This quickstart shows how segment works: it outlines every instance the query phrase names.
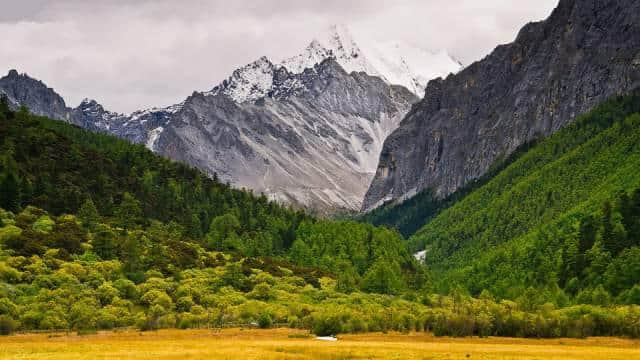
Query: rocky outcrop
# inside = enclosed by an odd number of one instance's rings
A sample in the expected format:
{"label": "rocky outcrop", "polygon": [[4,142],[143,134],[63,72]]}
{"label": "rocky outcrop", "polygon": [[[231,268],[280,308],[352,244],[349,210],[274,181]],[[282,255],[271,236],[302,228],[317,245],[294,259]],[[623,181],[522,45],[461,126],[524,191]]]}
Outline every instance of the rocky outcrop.
{"label": "rocky outcrop", "polygon": [[10,103],[15,107],[23,104],[28,106],[31,112],[34,114],[68,121],[70,117],[69,111],[62,97],[42,82],[34,79],[25,74],[20,74],[15,70],[10,70],[7,76],[0,78],[0,94],[6,95]]}
{"label": "rocky outcrop", "polygon": [[549,135],[566,125],[578,115],[586,112],[608,97],[629,91],[640,86],[640,2],[635,0],[561,0],[558,6],[547,20],[526,25],[513,43],[497,47],[490,55],[457,74],[429,82],[424,99],[414,107],[396,130],[385,141],[375,177],[365,197],[363,209],[369,210],[389,201],[401,201],[429,187],[439,196],[445,196],[484,174],[497,160],[510,154],[519,146],[531,140]]}

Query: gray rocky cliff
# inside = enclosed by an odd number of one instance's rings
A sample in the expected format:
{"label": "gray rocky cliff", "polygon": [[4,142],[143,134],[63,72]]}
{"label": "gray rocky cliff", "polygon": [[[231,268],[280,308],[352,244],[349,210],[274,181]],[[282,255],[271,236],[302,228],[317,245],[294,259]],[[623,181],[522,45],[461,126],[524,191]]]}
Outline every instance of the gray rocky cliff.
{"label": "gray rocky cliff", "polygon": [[216,174],[223,181],[267,195],[276,200],[328,215],[343,211],[357,211],[375,171],[384,139],[394,130],[418,98],[406,88],[389,84],[380,78],[357,72],[348,73],[333,59],[328,59],[299,73],[292,73],[282,66],[272,64],[266,57],[235,71],[230,78],[209,92],[195,92],[182,103],[167,108],[138,111],[128,115],[111,112],[94,100],[85,99],[75,108],[68,108],[59,95],[39,81],[13,71],[0,80],[0,91],[6,94],[12,104],[26,105],[34,113],[66,121],[89,130],[105,132],[142,144],[160,155],[198,167],[210,176]]}
{"label": "gray rocky cliff", "polygon": [[197,166],[211,175],[215,172],[222,180],[259,192],[263,192],[275,199],[326,214],[344,210],[359,210],[369,182],[373,176],[384,138],[395,128],[417,98],[405,88],[389,85],[379,78],[360,73],[347,74],[334,60],[327,60],[299,74],[292,74],[282,67],[267,64],[273,81],[263,96],[239,103],[226,95],[238,93],[232,78],[208,93],[196,93],[186,100],[182,108],[172,116],[170,125],[164,127],[153,148],[159,154]]}
{"label": "gray rocky cliff", "polygon": [[561,0],[557,8],[547,20],[526,25],[513,43],[497,47],[489,56],[471,65],[459,73],[429,82],[424,100],[415,105],[400,125],[385,141],[375,176],[364,200],[363,210],[369,210],[389,201],[401,201],[428,187],[440,196],[445,196],[484,174],[495,161],[511,153],[519,146],[531,140],[550,135],[610,96],[631,91],[640,86],[640,0]]}
{"label": "gray rocky cliff", "polygon": [[56,119],[65,120],[69,120],[70,114],[63,98],[50,88],[49,88],[41,81],[32,78],[25,74],[20,74],[15,70],[10,70],[7,76],[0,78],[0,94],[6,95],[10,103],[13,107],[17,107],[21,105],[26,105],[32,113],[41,116],[45,116]]}

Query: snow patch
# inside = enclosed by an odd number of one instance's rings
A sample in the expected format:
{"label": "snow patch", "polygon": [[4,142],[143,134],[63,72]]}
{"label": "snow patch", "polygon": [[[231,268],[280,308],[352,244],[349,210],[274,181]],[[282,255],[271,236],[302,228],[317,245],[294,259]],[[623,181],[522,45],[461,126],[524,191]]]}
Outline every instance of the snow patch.
{"label": "snow patch", "polygon": [[148,140],[146,144],[146,146],[149,150],[154,151],[154,147],[157,140],[164,129],[162,126],[160,126],[150,131],[149,134]]}
{"label": "snow patch", "polygon": [[235,70],[230,78],[212,90],[203,94],[206,96],[216,95],[221,93],[226,95],[238,103],[242,103],[259,99],[266,96],[272,88],[275,66],[264,56],[258,60],[239,69]]}

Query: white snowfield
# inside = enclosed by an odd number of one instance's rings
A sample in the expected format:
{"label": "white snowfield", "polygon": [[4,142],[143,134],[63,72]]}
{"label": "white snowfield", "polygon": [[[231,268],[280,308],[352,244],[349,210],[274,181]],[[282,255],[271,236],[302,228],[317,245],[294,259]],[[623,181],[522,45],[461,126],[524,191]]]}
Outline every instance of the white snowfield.
{"label": "white snowfield", "polygon": [[452,73],[456,73],[462,69],[462,64],[453,58],[444,50],[433,52],[401,42],[384,42],[380,43],[363,37],[356,39],[346,25],[334,25],[328,31],[312,41],[301,54],[283,60],[280,64],[292,72],[299,73],[330,57],[334,57],[339,64],[348,72],[364,72],[372,76],[378,76],[390,84],[401,85],[407,88],[419,97],[423,97],[428,81],[440,77],[445,77]]}

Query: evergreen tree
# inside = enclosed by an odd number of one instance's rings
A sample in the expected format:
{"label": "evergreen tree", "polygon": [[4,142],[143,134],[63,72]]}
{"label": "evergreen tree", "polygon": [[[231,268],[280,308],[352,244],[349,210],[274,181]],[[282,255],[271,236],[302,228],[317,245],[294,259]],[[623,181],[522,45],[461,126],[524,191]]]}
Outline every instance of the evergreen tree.
{"label": "evergreen tree", "polygon": [[85,227],[91,229],[97,224],[100,219],[100,216],[97,209],[95,205],[89,196],[85,201],[80,208],[78,212],[78,217],[82,222]]}
{"label": "evergreen tree", "polygon": [[225,244],[225,240],[230,239],[234,240],[238,237],[238,233],[241,228],[241,225],[237,217],[230,213],[214,218],[211,222],[208,234],[207,235],[207,242],[210,249],[218,250],[219,251],[224,249]]}
{"label": "evergreen tree", "polygon": [[93,251],[104,260],[108,260],[116,258],[118,256],[119,248],[118,239],[116,233],[113,232],[111,228],[105,225],[101,224],[94,227],[94,231],[92,241],[91,240]]}
{"label": "evergreen tree", "polygon": [[11,170],[3,175],[0,180],[0,207],[13,212],[18,212],[21,207],[21,186],[20,181],[16,175]]}
{"label": "evergreen tree", "polygon": [[121,254],[125,273],[136,282],[142,280],[144,275],[140,273],[143,269],[142,257],[144,249],[144,243],[146,242],[146,238],[143,234],[136,232],[128,232],[122,245]]}
{"label": "evergreen tree", "polygon": [[598,229],[596,221],[593,216],[587,214],[582,220],[580,225],[579,236],[579,240],[578,251],[583,254],[592,248],[596,240],[597,232]]}
{"label": "evergreen tree", "polygon": [[290,259],[294,262],[302,265],[309,266],[313,266],[315,262],[313,257],[313,253],[307,244],[303,240],[299,239],[293,243],[290,252]]}
{"label": "evergreen tree", "polygon": [[336,266],[337,272],[336,291],[346,293],[350,293],[357,290],[359,277],[353,266],[350,262],[346,261],[342,261]]}
{"label": "evergreen tree", "polygon": [[613,210],[612,205],[610,201],[606,201],[603,206],[602,213],[601,224],[602,222],[602,244],[605,250],[614,255],[617,247],[615,243],[615,239],[613,231],[614,224],[613,223]]}
{"label": "evergreen tree", "polygon": [[123,195],[122,201],[116,209],[115,214],[114,214],[118,220],[121,226],[126,229],[131,229],[135,227],[141,220],[142,216],[142,212],[139,201],[134,198],[130,193],[126,192]]}
{"label": "evergreen tree", "polygon": [[10,112],[8,98],[6,94],[0,94],[0,120],[2,117],[6,117],[9,112]]}
{"label": "evergreen tree", "polygon": [[397,294],[404,288],[404,284],[400,275],[400,270],[398,264],[393,261],[388,261],[381,258],[366,272],[363,278],[361,287],[364,291],[383,294]]}
{"label": "evergreen tree", "polygon": [[625,227],[626,227],[628,231],[629,241],[632,246],[640,246],[640,187],[633,192],[630,202],[630,205],[627,211]]}

